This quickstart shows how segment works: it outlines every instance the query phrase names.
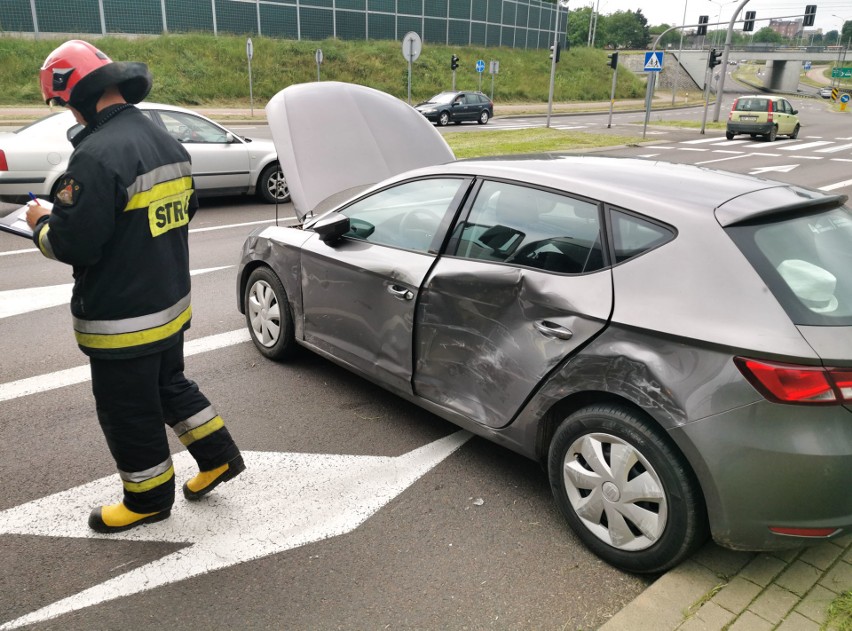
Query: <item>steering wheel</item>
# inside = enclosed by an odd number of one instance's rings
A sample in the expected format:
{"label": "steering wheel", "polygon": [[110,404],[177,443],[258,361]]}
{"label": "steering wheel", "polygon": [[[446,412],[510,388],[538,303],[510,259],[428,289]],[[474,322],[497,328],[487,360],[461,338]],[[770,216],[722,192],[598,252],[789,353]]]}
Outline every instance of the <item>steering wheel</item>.
{"label": "steering wheel", "polygon": [[430,239],[435,235],[435,230],[439,222],[439,217],[433,212],[423,209],[415,209],[403,216],[400,222],[399,229],[400,234],[403,239],[406,240],[413,238]]}

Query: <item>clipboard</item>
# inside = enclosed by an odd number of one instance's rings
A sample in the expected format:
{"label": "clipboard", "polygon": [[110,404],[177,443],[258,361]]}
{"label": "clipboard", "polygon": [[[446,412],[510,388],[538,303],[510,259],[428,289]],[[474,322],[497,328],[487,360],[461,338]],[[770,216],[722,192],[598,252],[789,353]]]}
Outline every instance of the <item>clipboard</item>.
{"label": "clipboard", "polygon": [[[0,231],[6,232],[32,240],[33,233],[26,221],[26,215],[29,205],[29,203],[0,218]],[[50,201],[37,198],[38,205],[52,211],[53,205]]]}

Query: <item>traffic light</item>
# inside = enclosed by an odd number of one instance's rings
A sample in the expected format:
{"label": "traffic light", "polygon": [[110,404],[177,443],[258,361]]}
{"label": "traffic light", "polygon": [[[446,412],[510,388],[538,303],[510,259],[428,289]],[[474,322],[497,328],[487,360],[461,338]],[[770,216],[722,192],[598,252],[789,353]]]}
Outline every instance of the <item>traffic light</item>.
{"label": "traffic light", "polygon": [[699,17],[699,25],[697,29],[697,35],[704,36],[707,34],[707,24],[709,21],[709,16],[703,15]]}
{"label": "traffic light", "polygon": [[746,11],[745,16],[743,27],[743,32],[750,32],[754,30],[754,24],[756,16],[756,11]]}
{"label": "traffic light", "polygon": [[807,5],[805,10],[805,14],[803,20],[803,26],[813,26],[815,21],[815,16],[817,8],[817,5]]}
{"label": "traffic light", "polygon": [[555,51],[555,61],[557,64],[560,60],[560,54],[561,46],[557,43],[555,47],[554,46],[550,46],[550,59],[554,59],[554,49]]}
{"label": "traffic light", "polygon": [[619,53],[617,52],[608,55],[609,62],[608,64],[613,70],[617,69],[618,63],[618,59]]}
{"label": "traffic light", "polygon": [[453,54],[451,57],[451,68],[452,70],[456,70],[458,68],[459,64],[459,58],[457,55]]}
{"label": "traffic light", "polygon": [[721,52],[717,52],[714,47],[710,52],[708,59],[708,67],[711,69],[720,64],[721,64],[721,60],[722,54]]}

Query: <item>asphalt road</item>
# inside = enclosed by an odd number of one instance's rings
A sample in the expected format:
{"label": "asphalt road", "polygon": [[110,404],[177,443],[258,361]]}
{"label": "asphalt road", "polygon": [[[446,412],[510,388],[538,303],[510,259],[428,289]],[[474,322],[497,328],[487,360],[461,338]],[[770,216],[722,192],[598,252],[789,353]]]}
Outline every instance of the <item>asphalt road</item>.
{"label": "asphalt road", "polygon": [[[243,198],[207,200],[191,225],[194,317],[188,340],[187,372],[211,398],[247,456],[249,470],[198,505],[189,506],[179,497],[171,520],[122,535],[98,538],[84,526],[91,506],[119,499],[119,483],[96,421],[85,360],[73,341],[67,304],[71,270],[40,255],[23,239],[0,232],[0,305],[2,364],[0,383],[0,534],[0,626],[30,614],[33,629],[279,628],[284,629],[595,629],[643,590],[650,580],[615,571],[581,547],[556,512],[545,475],[537,464],[480,439],[458,434],[455,427],[306,352],[286,365],[265,361],[247,340],[243,318],[236,310],[234,280],[241,243],[258,222],[273,221],[274,208]],[[722,133],[655,127],[649,144],[611,149],[604,153],[703,164],[852,194],[852,117],[830,113],[821,101],[798,102],[804,127],[797,142],[725,141]],[[638,131],[634,114],[617,115],[617,126]],[[569,118],[594,130],[603,127],[599,116]],[[286,221],[292,212],[285,204],[278,213]],[[173,454],[184,452],[175,440]],[[262,136],[262,129],[242,131]]]}

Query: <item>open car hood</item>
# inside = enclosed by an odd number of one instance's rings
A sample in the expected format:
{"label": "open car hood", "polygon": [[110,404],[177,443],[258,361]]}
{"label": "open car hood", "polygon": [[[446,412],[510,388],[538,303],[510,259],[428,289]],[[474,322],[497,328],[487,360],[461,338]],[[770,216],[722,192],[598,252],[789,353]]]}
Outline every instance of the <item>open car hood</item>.
{"label": "open car hood", "polygon": [[365,86],[338,82],[317,82],[290,86],[279,92],[270,100],[265,109],[282,170],[286,178],[296,213],[301,221],[309,213],[327,209],[331,201],[338,202],[382,180],[412,169],[455,161],[454,154],[437,130],[415,109],[393,96]]}

